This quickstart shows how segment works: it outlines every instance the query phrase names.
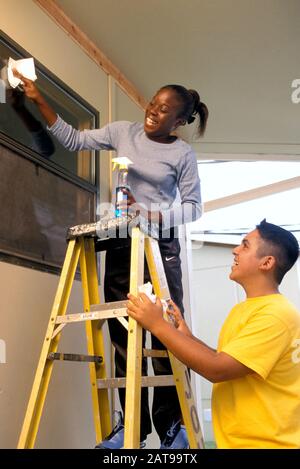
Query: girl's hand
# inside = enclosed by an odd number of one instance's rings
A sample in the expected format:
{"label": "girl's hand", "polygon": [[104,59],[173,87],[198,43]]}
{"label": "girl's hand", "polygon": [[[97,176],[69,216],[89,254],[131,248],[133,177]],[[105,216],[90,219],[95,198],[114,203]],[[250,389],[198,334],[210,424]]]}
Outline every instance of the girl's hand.
{"label": "girl's hand", "polygon": [[[144,204],[141,204],[137,202],[131,191],[127,189],[123,189],[123,193],[128,195],[127,196],[127,206],[130,210],[130,213],[139,216],[139,215],[150,222],[151,223],[160,224],[161,222],[161,215],[159,211],[152,211],[148,210]],[[126,209],[126,205],[124,208]]]}
{"label": "girl's hand", "polygon": [[43,117],[46,121],[48,126],[51,127],[55,123],[57,119],[57,115],[55,111],[49,105],[43,97],[35,85],[33,81],[26,78],[20,73],[15,69],[13,69],[13,74],[23,82],[23,85],[22,85],[25,95],[34,102],[38,107]]}
{"label": "girl's hand", "polygon": [[136,204],[136,200],[133,195],[131,191],[128,189],[123,189],[122,192],[127,195],[127,206],[130,207],[132,205]]}
{"label": "girl's hand", "polygon": [[127,195],[127,200],[124,200],[118,203],[117,206],[118,209],[124,211],[128,211],[128,210],[131,206],[133,208],[129,211],[134,214],[138,215],[139,214],[137,208],[138,204],[137,204],[135,199],[132,193],[129,189],[122,189],[123,194]]}
{"label": "girl's hand", "polygon": [[123,205],[123,209],[129,209],[129,212],[135,216],[139,216],[140,215],[147,219],[148,219],[148,213],[151,213],[144,207],[138,203],[137,203],[135,198],[130,190],[131,189],[123,189],[122,192],[127,195],[127,201],[125,201],[120,204],[120,209]]}
{"label": "girl's hand", "polygon": [[34,83],[34,82],[26,78],[19,72],[15,69],[13,69],[13,75],[21,80],[23,84],[22,85],[25,95],[30,99],[36,102],[37,102],[42,99],[42,97],[40,93]]}

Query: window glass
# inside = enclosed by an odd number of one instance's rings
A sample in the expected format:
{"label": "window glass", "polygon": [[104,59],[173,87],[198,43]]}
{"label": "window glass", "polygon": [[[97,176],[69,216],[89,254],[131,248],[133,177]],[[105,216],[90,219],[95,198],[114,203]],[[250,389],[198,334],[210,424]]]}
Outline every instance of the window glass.
{"label": "window glass", "polygon": [[[90,183],[95,185],[95,154],[91,151],[71,152],[63,148],[47,131],[46,126],[36,106],[26,98],[22,92],[17,89],[6,91],[6,103],[0,104],[0,132],[11,138],[45,158],[58,165],[69,173],[76,175]],[[37,85],[49,103],[62,118],[79,130],[95,128],[96,121],[95,113],[88,109],[80,99],[75,99],[73,93],[69,93],[45,74],[35,63],[38,78]],[[0,37],[0,68],[4,67],[9,57],[17,60],[24,57]]]}

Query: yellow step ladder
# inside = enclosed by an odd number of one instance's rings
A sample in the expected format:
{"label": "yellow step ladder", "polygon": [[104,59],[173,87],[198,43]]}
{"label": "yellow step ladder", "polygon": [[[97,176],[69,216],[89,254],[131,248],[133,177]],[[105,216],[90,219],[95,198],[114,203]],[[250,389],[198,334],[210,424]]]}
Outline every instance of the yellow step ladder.
{"label": "yellow step ladder", "polygon": [[[130,291],[134,295],[138,295],[138,287],[144,283],[144,252],[155,294],[162,299],[168,300],[170,296],[159,247],[157,241],[143,232],[129,217],[109,222],[99,222],[70,228],[68,234],[68,246],[46,333],[29,400],[18,444],[18,449],[33,448],[37,433],[55,360],[85,361],[89,363],[96,442],[102,441],[111,431],[111,422],[108,389],[119,387],[126,387],[124,426],[124,448],[129,449],[140,448],[140,425],[136,424],[140,419],[141,386],[163,386],[176,385],[182,415],[191,449],[204,448],[201,428],[193,396],[188,369],[168,351],[142,350],[142,329],[134,319],[128,317],[126,307],[127,301],[100,304],[94,238],[102,240],[118,233],[130,230],[131,243]],[[117,318],[128,331],[127,368],[126,378],[107,378],[105,369],[104,342],[101,325],[107,318]],[[85,322],[88,355],[57,352],[61,333],[64,327],[75,322]],[[143,352],[145,356],[165,356],[168,352],[173,375],[141,377],[141,364]],[[78,262],[80,267],[83,295],[84,312],[77,314],[66,314],[67,307]]]}

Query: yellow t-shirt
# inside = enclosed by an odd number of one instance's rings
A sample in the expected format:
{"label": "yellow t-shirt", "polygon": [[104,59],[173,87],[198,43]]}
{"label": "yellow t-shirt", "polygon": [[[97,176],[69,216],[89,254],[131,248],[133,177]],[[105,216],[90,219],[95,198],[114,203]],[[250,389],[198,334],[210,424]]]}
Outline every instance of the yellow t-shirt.
{"label": "yellow t-shirt", "polygon": [[214,384],[212,401],[213,423],[216,441],[218,448],[300,448],[300,314],[292,304],[281,294],[275,294],[255,298],[251,298],[235,306],[229,314],[222,328],[219,339],[218,350],[228,354],[256,372],[241,378]]}

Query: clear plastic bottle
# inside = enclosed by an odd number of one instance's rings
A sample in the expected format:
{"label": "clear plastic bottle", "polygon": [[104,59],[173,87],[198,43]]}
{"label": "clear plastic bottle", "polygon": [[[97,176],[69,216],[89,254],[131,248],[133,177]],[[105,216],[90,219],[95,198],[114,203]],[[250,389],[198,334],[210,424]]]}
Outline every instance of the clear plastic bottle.
{"label": "clear plastic bottle", "polygon": [[116,189],[116,194],[115,215],[117,218],[128,215],[128,212],[127,202],[128,196],[122,191],[126,190],[130,190],[128,182],[128,166],[133,163],[129,158],[125,157],[119,157],[112,160],[114,164],[113,170],[118,167],[118,181]]}
{"label": "clear plastic bottle", "polygon": [[[130,188],[128,184],[128,167],[125,165],[120,165],[119,169],[118,178],[118,183],[116,189],[116,199],[115,214],[117,218],[125,216],[128,214],[127,199],[128,199],[127,195],[122,191],[126,190],[130,190]],[[124,207],[120,207],[120,204],[124,205],[122,206]]]}

